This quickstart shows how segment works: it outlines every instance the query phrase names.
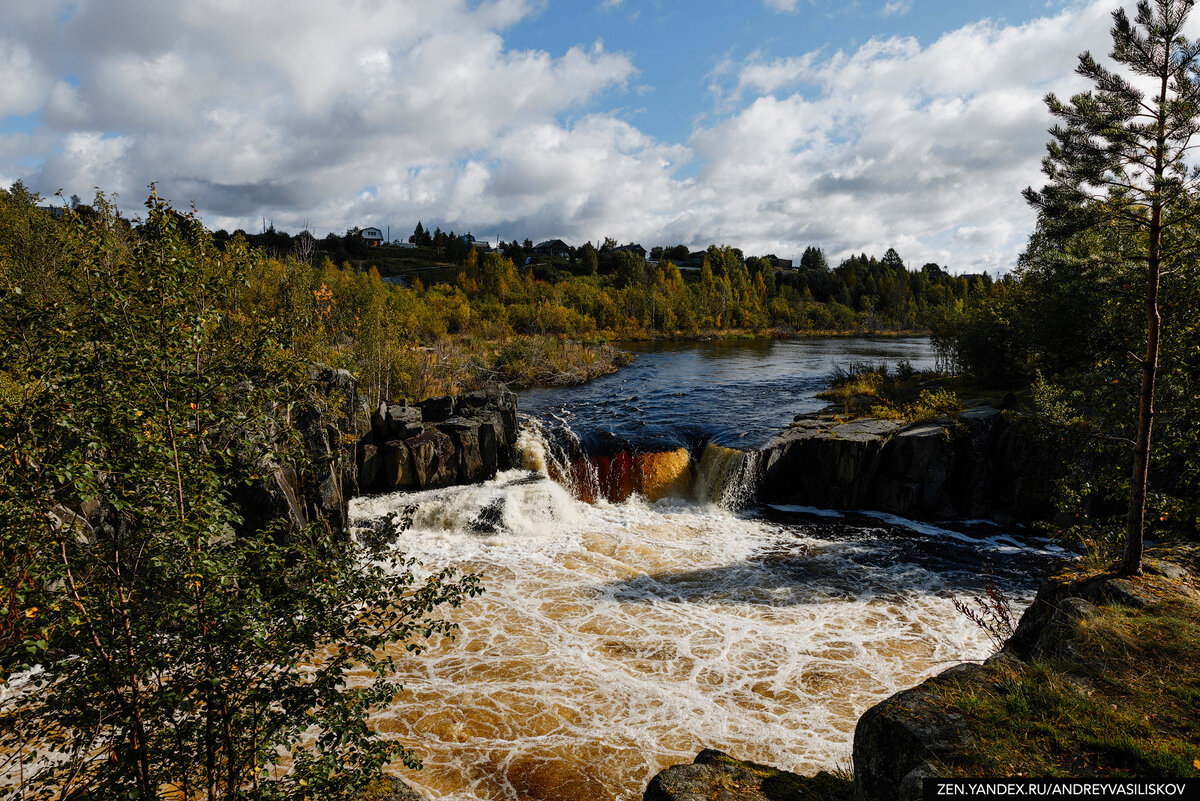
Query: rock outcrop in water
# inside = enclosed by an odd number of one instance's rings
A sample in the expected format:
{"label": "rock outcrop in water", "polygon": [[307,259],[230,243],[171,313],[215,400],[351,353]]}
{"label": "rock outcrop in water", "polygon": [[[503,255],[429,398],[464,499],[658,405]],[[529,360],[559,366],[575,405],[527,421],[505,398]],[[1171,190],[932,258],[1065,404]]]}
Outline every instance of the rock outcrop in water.
{"label": "rock outcrop in water", "polygon": [[370,429],[357,445],[358,483],[363,493],[378,493],[405,490],[421,490],[485,481],[511,466],[517,434],[517,397],[503,385],[495,386],[461,395],[433,398],[414,405],[381,403],[370,416]]}
{"label": "rock outcrop in water", "polygon": [[1009,422],[999,410],[985,406],[964,411],[953,420],[919,424],[867,418],[841,423],[820,417],[802,418],[762,449],[760,499],[769,503],[792,503],[823,508],[879,510],[916,518],[988,517],[1026,522],[1053,514],[1048,495],[1053,463],[1023,430]]}

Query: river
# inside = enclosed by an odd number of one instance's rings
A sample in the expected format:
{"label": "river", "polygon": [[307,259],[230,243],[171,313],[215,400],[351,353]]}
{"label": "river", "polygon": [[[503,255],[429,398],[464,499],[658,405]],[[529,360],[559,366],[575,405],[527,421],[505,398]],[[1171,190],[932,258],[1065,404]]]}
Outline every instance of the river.
{"label": "river", "polygon": [[1063,553],[1043,540],[976,521],[943,526],[824,510],[756,506],[739,465],[796,415],[822,406],[814,396],[835,367],[855,361],[932,363],[927,342],[913,339],[833,339],[644,346],[634,366],[583,387],[523,392],[520,453],[528,470],[510,470],[484,485],[355,499],[350,514],[364,528],[409,509],[413,520],[394,545],[431,568],[452,564],[484,575],[485,594],[448,614],[462,627],[459,638],[404,662],[405,692],[377,720],[381,729],[419,752],[427,767],[401,775],[435,800],[639,799],[649,779],[664,766],[691,761],[704,746],[802,773],[848,767],[855,721],[870,705],[959,661],[985,658],[993,650],[987,635],[955,610],[952,599],[979,593],[992,579],[1022,607],[1032,599],[1034,572]]}

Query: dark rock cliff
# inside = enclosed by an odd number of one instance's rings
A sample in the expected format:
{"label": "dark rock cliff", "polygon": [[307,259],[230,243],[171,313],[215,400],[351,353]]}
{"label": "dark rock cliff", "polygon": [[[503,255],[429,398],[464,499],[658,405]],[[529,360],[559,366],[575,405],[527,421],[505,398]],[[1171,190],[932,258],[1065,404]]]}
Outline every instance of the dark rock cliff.
{"label": "dark rock cliff", "polygon": [[239,491],[239,504],[248,519],[286,518],[292,526],[302,527],[318,521],[337,534],[346,532],[348,501],[359,494],[433,488],[482,481],[511,466],[517,433],[516,396],[501,384],[459,396],[436,397],[418,404],[380,404],[373,412],[358,394],[357,381],[349,372],[315,364],[310,370],[312,389],[308,400],[297,408],[293,422],[305,454],[306,469],[301,474],[290,464],[261,464],[255,469],[264,479]]}
{"label": "dark rock cliff", "polygon": [[864,418],[844,423],[814,417],[800,420],[763,448],[760,499],[769,503],[792,503],[837,509],[871,509],[920,518],[986,517],[1023,522],[1049,517],[1053,512],[1048,493],[1055,460],[1025,431],[992,406],[966,410],[952,420],[907,425],[899,421]]}
{"label": "dark rock cliff", "polygon": [[488,480],[501,470],[511,467],[517,434],[517,397],[502,384],[491,387],[462,395],[434,398],[415,405],[382,403],[371,413],[369,430],[357,444],[358,485],[363,493],[429,489]]}
{"label": "dark rock cliff", "polygon": [[354,443],[369,429],[368,417],[357,392],[357,380],[348,372],[317,364],[308,369],[312,392],[306,401],[297,407],[293,422],[306,458],[304,471],[299,473],[291,463],[258,464],[255,470],[263,476],[263,480],[240,489],[238,500],[244,516],[249,520],[287,519],[292,526],[303,527],[315,522],[323,523],[338,535],[346,530],[348,501],[359,492],[354,456]]}

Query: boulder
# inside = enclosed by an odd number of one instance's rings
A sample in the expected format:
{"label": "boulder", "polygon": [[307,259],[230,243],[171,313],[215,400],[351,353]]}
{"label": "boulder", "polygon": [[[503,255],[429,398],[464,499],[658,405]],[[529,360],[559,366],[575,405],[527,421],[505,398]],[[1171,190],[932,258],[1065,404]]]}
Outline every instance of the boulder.
{"label": "boulder", "polygon": [[706,749],[701,751],[692,764],[677,765],[665,769],[652,778],[643,796],[644,801],[818,801],[837,801],[850,798],[850,783],[823,771],[814,777],[805,777],[767,766],[736,759],[720,751]]}
{"label": "boulder", "polygon": [[942,758],[967,745],[973,736],[965,719],[945,712],[940,689],[949,684],[982,679],[987,668],[973,664],[962,664],[949,669],[914,688],[899,692],[868,710],[856,724],[853,749],[855,801],[891,801],[921,798],[921,779],[938,775],[933,767]]}
{"label": "boulder", "polygon": [[423,489],[484,481],[494,477],[499,470],[511,468],[517,433],[517,403],[515,395],[501,384],[456,397],[432,398],[417,404],[380,404],[370,416],[370,428],[357,444],[357,482],[363,491],[370,492]]}
{"label": "boulder", "polygon": [[404,405],[395,404],[387,406],[384,418],[384,426],[387,436],[405,438],[416,435],[423,422],[423,414],[420,408]]}
{"label": "boulder", "polygon": [[432,426],[426,426],[421,434],[404,441],[411,456],[415,488],[422,489],[429,489],[449,486],[456,483],[455,460],[456,454],[452,439]]}
{"label": "boulder", "polygon": [[426,422],[439,422],[450,418],[454,413],[456,402],[456,397],[452,395],[442,396],[443,397],[430,398],[417,404]]}

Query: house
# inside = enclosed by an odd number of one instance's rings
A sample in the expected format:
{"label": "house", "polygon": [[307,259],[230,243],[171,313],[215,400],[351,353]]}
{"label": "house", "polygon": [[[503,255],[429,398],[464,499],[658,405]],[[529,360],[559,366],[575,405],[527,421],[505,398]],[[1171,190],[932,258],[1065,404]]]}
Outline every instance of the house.
{"label": "house", "polygon": [[66,207],[60,206],[46,205],[48,206],[39,206],[38,208],[46,212],[54,219],[61,219],[66,215],[67,211]]}
{"label": "house", "polygon": [[534,247],[534,254],[540,256],[546,256],[552,258],[568,258],[570,254],[570,247],[560,239],[554,239],[541,242]]}
{"label": "house", "polygon": [[384,235],[382,229],[375,227],[366,227],[361,229],[360,236],[365,241],[368,246],[377,247],[384,243]]}
{"label": "house", "polygon": [[470,248],[475,248],[478,253],[487,253],[491,252],[491,246],[487,241],[481,240],[477,240],[470,232],[460,237],[461,241]]}
{"label": "house", "polygon": [[639,244],[630,243],[615,248],[615,251],[619,252],[623,251],[633,253],[644,261],[646,260],[647,251]]}
{"label": "house", "polygon": [[793,261],[789,259],[782,259],[778,258],[773,254],[769,254],[765,257],[773,269],[780,270],[789,270],[793,269]]}

